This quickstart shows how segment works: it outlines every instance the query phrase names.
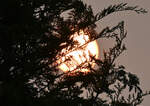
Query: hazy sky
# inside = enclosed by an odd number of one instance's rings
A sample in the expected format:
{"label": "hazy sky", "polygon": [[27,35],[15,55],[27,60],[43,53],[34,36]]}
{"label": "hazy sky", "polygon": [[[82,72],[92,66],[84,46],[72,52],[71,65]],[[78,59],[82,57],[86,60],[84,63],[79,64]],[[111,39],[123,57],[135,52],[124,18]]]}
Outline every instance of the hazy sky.
{"label": "hazy sky", "polygon": [[[139,6],[144,8],[149,11],[147,14],[137,14],[134,12],[129,11],[127,12],[119,12],[108,16],[104,18],[104,19],[97,23],[98,27],[98,30],[96,31],[100,31],[107,26],[112,26],[117,25],[120,21],[124,20],[125,22],[125,30],[127,30],[128,34],[125,40],[125,42],[127,49],[119,58],[118,61],[118,63],[123,65],[125,66],[127,71],[134,73],[140,78],[142,88],[145,90],[150,90],[150,61],[149,63],[150,57],[150,0],[82,0],[84,1],[91,5],[95,13],[98,12],[105,7],[109,6],[111,4],[117,4],[122,2],[127,3],[132,6],[139,5]],[[143,103],[139,106],[150,106],[150,96],[146,96],[148,97],[145,97]],[[100,41],[100,49],[105,48],[111,45],[111,43],[102,41]]]}

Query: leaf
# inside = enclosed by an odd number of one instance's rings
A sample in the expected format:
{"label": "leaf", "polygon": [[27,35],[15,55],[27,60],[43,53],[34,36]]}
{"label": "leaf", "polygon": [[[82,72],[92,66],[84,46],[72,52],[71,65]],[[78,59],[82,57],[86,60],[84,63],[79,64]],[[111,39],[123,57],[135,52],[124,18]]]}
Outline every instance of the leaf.
{"label": "leaf", "polygon": [[129,85],[129,91],[130,93],[133,88],[132,84],[130,87]]}
{"label": "leaf", "polygon": [[100,20],[106,16],[115,12],[122,11],[126,11],[126,10],[130,11],[128,10],[133,11],[134,11],[139,14],[142,13],[147,13],[147,11],[146,10],[142,8],[138,9],[138,6],[128,6],[127,3],[122,3],[115,5],[111,5],[109,6],[105,9],[104,9],[100,12],[95,15],[95,21],[96,21]]}

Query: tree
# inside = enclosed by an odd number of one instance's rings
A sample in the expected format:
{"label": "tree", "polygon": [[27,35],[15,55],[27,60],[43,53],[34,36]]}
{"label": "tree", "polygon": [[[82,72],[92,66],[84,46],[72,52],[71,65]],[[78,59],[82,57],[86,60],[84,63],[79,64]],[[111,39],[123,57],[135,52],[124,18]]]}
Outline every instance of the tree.
{"label": "tree", "polygon": [[[124,21],[122,21],[117,25],[111,28],[108,27],[102,30],[99,34],[95,32],[96,25],[95,23],[104,17],[114,12],[130,10],[139,13],[146,13],[145,9],[134,6],[129,6],[125,3],[110,6],[95,15],[93,13],[91,6],[86,5],[80,0],[32,0],[28,1],[20,0],[21,1],[13,0],[14,1],[6,0],[0,3],[0,67],[0,98],[2,106],[16,105],[20,106],[46,105],[44,106],[53,105],[78,105],[85,106],[83,105],[110,106],[135,106],[141,103],[145,95],[149,94],[149,92],[144,93],[140,87],[138,77],[132,73],[126,72],[124,66],[121,65],[117,67],[115,64],[115,60],[125,49],[123,41],[127,34],[124,30]],[[59,63],[55,62],[63,56],[62,50],[66,47],[68,52],[78,49],[82,49],[83,45],[79,46],[77,42],[73,41],[70,37],[73,33],[81,31],[79,30],[88,31],[90,40],[87,43],[100,38],[111,38],[115,39],[115,46],[111,48],[109,52],[104,52],[104,56],[103,60],[97,59],[91,55],[90,57],[90,61],[86,61],[71,72],[62,73],[58,67]],[[127,99],[122,93],[124,89],[129,89],[129,94]],[[68,12],[69,16],[66,20],[61,16],[64,12]],[[83,68],[90,69],[90,72],[86,73],[77,70],[85,69]],[[93,62],[97,65],[97,69],[92,67]],[[107,98],[100,98],[105,94]],[[66,57],[64,62],[69,60]],[[87,96],[85,96],[84,92],[87,92]],[[118,33],[114,32],[116,31],[121,31]]]}

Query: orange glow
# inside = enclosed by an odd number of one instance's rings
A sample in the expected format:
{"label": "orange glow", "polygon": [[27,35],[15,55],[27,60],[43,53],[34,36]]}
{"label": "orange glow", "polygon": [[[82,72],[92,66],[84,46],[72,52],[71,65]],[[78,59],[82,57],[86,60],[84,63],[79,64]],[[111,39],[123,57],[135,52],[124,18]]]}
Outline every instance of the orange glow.
{"label": "orange glow", "polygon": [[[58,68],[65,72],[72,71],[78,71],[80,70],[82,72],[88,72],[89,70],[85,68],[83,69],[77,69],[78,66],[83,63],[87,61],[90,61],[90,56],[95,56],[95,58],[98,58],[99,54],[99,49],[97,41],[93,41],[89,43],[86,42],[89,42],[89,35],[86,35],[83,31],[82,29],[78,34],[77,32],[71,36],[71,38],[78,43],[78,46],[82,46],[83,44],[83,48],[81,49],[77,49],[73,51],[68,53],[59,60],[58,60],[61,64],[57,67],[60,67]],[[65,53],[67,52],[66,48],[64,49],[60,52]],[[63,62],[66,58],[69,58],[70,60]],[[91,65],[94,66],[94,64]]]}

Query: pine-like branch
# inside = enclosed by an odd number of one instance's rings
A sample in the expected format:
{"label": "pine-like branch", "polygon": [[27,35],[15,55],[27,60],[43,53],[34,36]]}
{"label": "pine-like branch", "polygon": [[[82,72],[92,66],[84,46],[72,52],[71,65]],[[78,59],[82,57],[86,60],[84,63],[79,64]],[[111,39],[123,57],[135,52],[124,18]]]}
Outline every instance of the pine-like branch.
{"label": "pine-like branch", "polygon": [[147,13],[147,11],[143,8],[138,8],[138,6],[128,6],[127,3],[122,3],[115,5],[111,5],[105,9],[104,9],[100,12],[95,15],[95,22],[100,20],[106,16],[115,12],[122,11],[134,11],[139,14],[141,13],[145,14],[143,13]]}

